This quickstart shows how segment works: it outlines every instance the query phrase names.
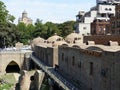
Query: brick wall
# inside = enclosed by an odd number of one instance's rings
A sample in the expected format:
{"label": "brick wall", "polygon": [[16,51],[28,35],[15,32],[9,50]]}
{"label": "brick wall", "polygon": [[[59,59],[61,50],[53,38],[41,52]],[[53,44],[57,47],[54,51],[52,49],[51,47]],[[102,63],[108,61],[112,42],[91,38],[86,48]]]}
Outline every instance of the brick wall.
{"label": "brick wall", "polygon": [[94,41],[96,43],[94,44],[99,44],[108,45],[109,41],[117,41],[119,44],[120,46],[120,35],[105,35],[107,36],[103,35],[98,35],[100,36],[94,35],[96,36],[84,36],[83,41],[85,43],[88,41]]}

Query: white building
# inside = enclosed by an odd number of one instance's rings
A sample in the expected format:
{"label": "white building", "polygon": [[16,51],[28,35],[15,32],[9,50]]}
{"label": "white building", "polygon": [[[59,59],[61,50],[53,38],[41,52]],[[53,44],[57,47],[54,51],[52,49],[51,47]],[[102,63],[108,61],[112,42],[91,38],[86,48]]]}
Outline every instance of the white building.
{"label": "white building", "polygon": [[96,0],[96,2],[97,4],[102,3],[111,3],[116,4],[120,3],[120,0]]}
{"label": "white building", "polygon": [[111,3],[120,3],[120,0],[109,0],[113,2]]}
{"label": "white building", "polygon": [[104,3],[109,1],[105,0],[97,0],[97,5],[96,6],[91,8],[90,11],[85,13],[84,11],[80,11],[76,17],[77,24],[76,25],[76,33],[79,33],[83,35],[90,35],[91,33],[91,24],[94,20],[98,19],[96,20],[107,20],[111,19],[109,18],[111,15],[115,15],[115,5],[107,3]]}

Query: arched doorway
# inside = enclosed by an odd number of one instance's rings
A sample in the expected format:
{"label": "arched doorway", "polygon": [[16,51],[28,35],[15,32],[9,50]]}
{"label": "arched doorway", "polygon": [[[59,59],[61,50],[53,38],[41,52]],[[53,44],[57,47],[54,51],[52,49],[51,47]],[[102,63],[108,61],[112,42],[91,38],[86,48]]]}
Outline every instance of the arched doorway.
{"label": "arched doorway", "polygon": [[9,63],[6,68],[6,73],[19,73],[20,71],[20,69],[17,63],[13,61]]}

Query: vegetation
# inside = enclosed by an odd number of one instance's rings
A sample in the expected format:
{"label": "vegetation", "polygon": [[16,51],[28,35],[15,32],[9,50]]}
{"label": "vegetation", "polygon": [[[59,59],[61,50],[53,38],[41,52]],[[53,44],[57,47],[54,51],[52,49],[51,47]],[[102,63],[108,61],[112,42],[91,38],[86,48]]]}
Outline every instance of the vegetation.
{"label": "vegetation", "polygon": [[9,46],[14,45],[17,41],[15,40],[19,40],[19,33],[16,29],[16,25],[13,24],[13,22],[15,18],[14,16],[10,15],[6,9],[6,7],[2,1],[0,1],[0,44],[1,42],[0,47],[2,48],[6,46]]}
{"label": "vegetation", "polygon": [[47,22],[44,24],[43,25],[42,20],[38,19],[36,21],[34,25],[30,24],[31,25],[26,25],[23,23],[18,23],[18,25],[13,24],[13,23],[15,19],[15,17],[14,16],[9,14],[8,10],[6,10],[6,7],[2,1],[0,1],[0,41],[1,45],[0,43],[0,48],[5,48],[3,47],[7,46],[5,47],[14,46],[16,42],[20,42],[25,44],[29,44],[32,39],[37,37],[39,36],[45,39],[46,39],[51,36],[55,34],[56,33],[61,36],[64,37],[69,34],[75,29],[74,27],[75,21],[67,21],[63,23],[58,24],[58,23]]}
{"label": "vegetation", "polygon": [[1,75],[0,76],[0,90],[9,90],[15,85],[17,81],[12,73],[7,73],[9,74]]}
{"label": "vegetation", "polygon": [[10,90],[10,89],[12,86],[12,84],[8,83],[6,84],[0,84],[0,90]]}
{"label": "vegetation", "polygon": [[18,31],[22,34],[21,35],[20,42],[24,42],[22,43],[26,44],[30,43],[27,41],[31,41],[34,37],[35,38],[39,36],[45,39],[46,39],[55,34],[56,32],[58,36],[59,35],[63,37],[65,37],[69,34],[73,32],[74,29],[75,31],[74,23],[75,25],[75,21],[69,21],[59,24],[50,22],[46,22],[44,25],[41,20],[37,19],[34,25],[31,24],[27,26],[23,23],[19,23],[17,26]]}
{"label": "vegetation", "polygon": [[41,86],[40,90],[50,90],[50,85],[49,87],[48,79],[45,77]]}

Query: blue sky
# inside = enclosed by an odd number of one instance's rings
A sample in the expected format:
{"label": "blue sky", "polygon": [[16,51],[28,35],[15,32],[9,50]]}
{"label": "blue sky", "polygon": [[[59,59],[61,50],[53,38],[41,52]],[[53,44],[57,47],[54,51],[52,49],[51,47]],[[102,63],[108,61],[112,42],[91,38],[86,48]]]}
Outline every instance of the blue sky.
{"label": "blue sky", "polygon": [[25,9],[28,13],[28,17],[32,18],[34,22],[38,18],[44,22],[51,21],[55,23],[60,23],[70,20],[74,20],[76,19],[75,14],[76,16],[78,12],[82,10],[82,11],[84,10],[85,11],[89,11],[91,7],[95,6],[96,4],[96,0],[2,0],[5,4],[7,6],[7,10],[8,10],[10,14],[14,15],[16,18],[15,23],[17,23],[19,17],[21,17],[21,14]]}

